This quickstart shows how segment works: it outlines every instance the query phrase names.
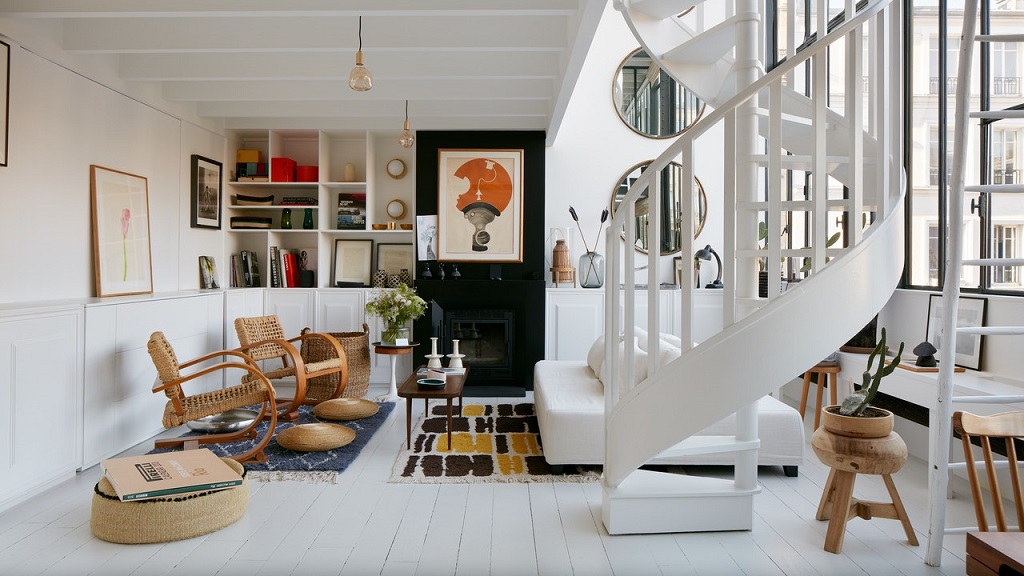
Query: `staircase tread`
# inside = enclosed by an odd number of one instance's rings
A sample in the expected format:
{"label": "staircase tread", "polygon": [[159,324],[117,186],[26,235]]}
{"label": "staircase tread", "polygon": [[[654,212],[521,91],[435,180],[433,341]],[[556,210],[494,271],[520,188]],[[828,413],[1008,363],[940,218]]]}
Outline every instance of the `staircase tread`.
{"label": "staircase tread", "polygon": [[645,470],[637,470],[628,476],[616,487],[608,489],[609,496],[613,498],[705,497],[712,496],[745,496],[760,492],[760,487],[750,490],[737,488],[733,479],[714,478]]}

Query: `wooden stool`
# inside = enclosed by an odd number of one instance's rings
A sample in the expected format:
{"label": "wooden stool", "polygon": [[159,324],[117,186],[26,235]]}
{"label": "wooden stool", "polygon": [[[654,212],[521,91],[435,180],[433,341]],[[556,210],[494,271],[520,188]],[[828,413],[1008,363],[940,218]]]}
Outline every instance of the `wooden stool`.
{"label": "wooden stool", "polygon": [[[917,546],[918,541],[891,476],[903,466],[907,457],[906,445],[900,436],[894,432],[880,438],[857,438],[834,434],[823,427],[815,429],[811,439],[812,447],[820,460],[831,468],[817,511],[816,519],[829,521],[823,550],[838,554],[841,550],[847,521],[855,516],[868,520],[876,517],[900,520],[910,545]],[[881,475],[891,498],[891,503],[861,501],[852,496],[857,473]]]}
{"label": "wooden stool", "polygon": [[809,389],[811,375],[815,373],[817,383],[816,406],[814,424],[814,430],[819,428],[821,407],[823,407],[822,402],[823,390],[831,374],[830,399],[830,403],[833,405],[837,404],[838,374],[840,370],[838,363],[834,362],[822,362],[807,370],[803,376],[803,385],[799,410],[802,419],[804,417]]}

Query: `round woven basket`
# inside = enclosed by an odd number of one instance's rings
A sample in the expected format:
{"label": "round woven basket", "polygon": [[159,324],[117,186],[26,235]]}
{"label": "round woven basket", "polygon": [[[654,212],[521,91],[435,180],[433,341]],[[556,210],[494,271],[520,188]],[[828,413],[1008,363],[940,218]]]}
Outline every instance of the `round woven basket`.
{"label": "round woven basket", "polygon": [[356,435],[355,431],[348,427],[336,424],[326,423],[312,423],[293,426],[278,433],[276,438],[279,445],[290,450],[306,452],[323,451],[334,449],[348,444],[354,440]]}
{"label": "round woven basket", "polygon": [[338,398],[322,402],[313,408],[313,414],[321,419],[346,421],[355,420],[372,416],[378,412],[380,407],[377,403],[366,399],[346,398]]}
{"label": "round woven basket", "polygon": [[137,544],[167,542],[186,539],[217,531],[235,522],[245,513],[250,495],[248,483],[243,466],[233,459],[222,458],[230,467],[243,476],[243,483],[236,487],[214,491],[193,493],[172,497],[122,502],[105,476],[94,487],[90,523],[91,532],[98,538],[110,542],[125,544]]}

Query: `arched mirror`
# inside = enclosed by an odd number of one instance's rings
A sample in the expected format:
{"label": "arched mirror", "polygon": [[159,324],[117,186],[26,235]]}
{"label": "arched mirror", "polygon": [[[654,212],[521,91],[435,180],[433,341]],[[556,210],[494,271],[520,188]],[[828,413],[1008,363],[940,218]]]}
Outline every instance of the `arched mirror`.
{"label": "arched mirror", "polygon": [[669,138],[682,133],[701,117],[706,106],[695,94],[677,82],[657,65],[642,48],[638,48],[625,58],[618,68],[613,83],[613,103],[619,116],[626,125],[639,134],[654,138]]}
{"label": "arched mirror", "polygon": [[[662,171],[660,218],[662,226],[661,245],[659,251],[661,255],[671,255],[681,250],[682,189],[683,165],[673,162]],[[639,252],[648,253],[647,238],[647,228],[650,216],[647,206],[648,191],[644,190],[637,203],[635,228],[636,236],[633,245]],[[625,173],[614,190],[611,201],[611,214],[614,216],[629,188],[652,162],[646,161],[636,165]],[[692,216],[694,220],[694,239],[699,236],[705,224],[707,216],[707,198],[700,180],[695,177],[696,192],[692,209]]]}

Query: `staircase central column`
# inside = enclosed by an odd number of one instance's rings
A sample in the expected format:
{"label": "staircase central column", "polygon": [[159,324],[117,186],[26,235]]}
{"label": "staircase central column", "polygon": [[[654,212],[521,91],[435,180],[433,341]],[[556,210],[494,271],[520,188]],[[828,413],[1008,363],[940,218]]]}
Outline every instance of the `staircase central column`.
{"label": "staircase central column", "polygon": [[[736,113],[736,175],[735,206],[758,200],[757,168],[753,161],[754,155],[758,153],[759,133],[756,114],[757,98],[752,98],[741,104]],[[737,91],[757,81],[761,73],[758,39],[762,37],[759,21],[753,16],[758,14],[759,4],[758,0],[736,0],[736,15],[752,15],[737,22],[735,61]],[[735,216],[735,246],[739,249],[757,249],[757,213],[750,210],[738,210]],[[735,482],[739,489],[754,489],[757,485],[757,451],[744,451],[737,454],[735,468]],[[753,298],[757,296],[757,269],[749,259],[733,260],[744,264],[736,266],[734,283],[737,298]],[[758,439],[756,410],[753,404],[737,410],[737,440],[742,442]],[[726,224],[726,234],[730,233]],[[740,318],[732,318],[733,323]]]}

